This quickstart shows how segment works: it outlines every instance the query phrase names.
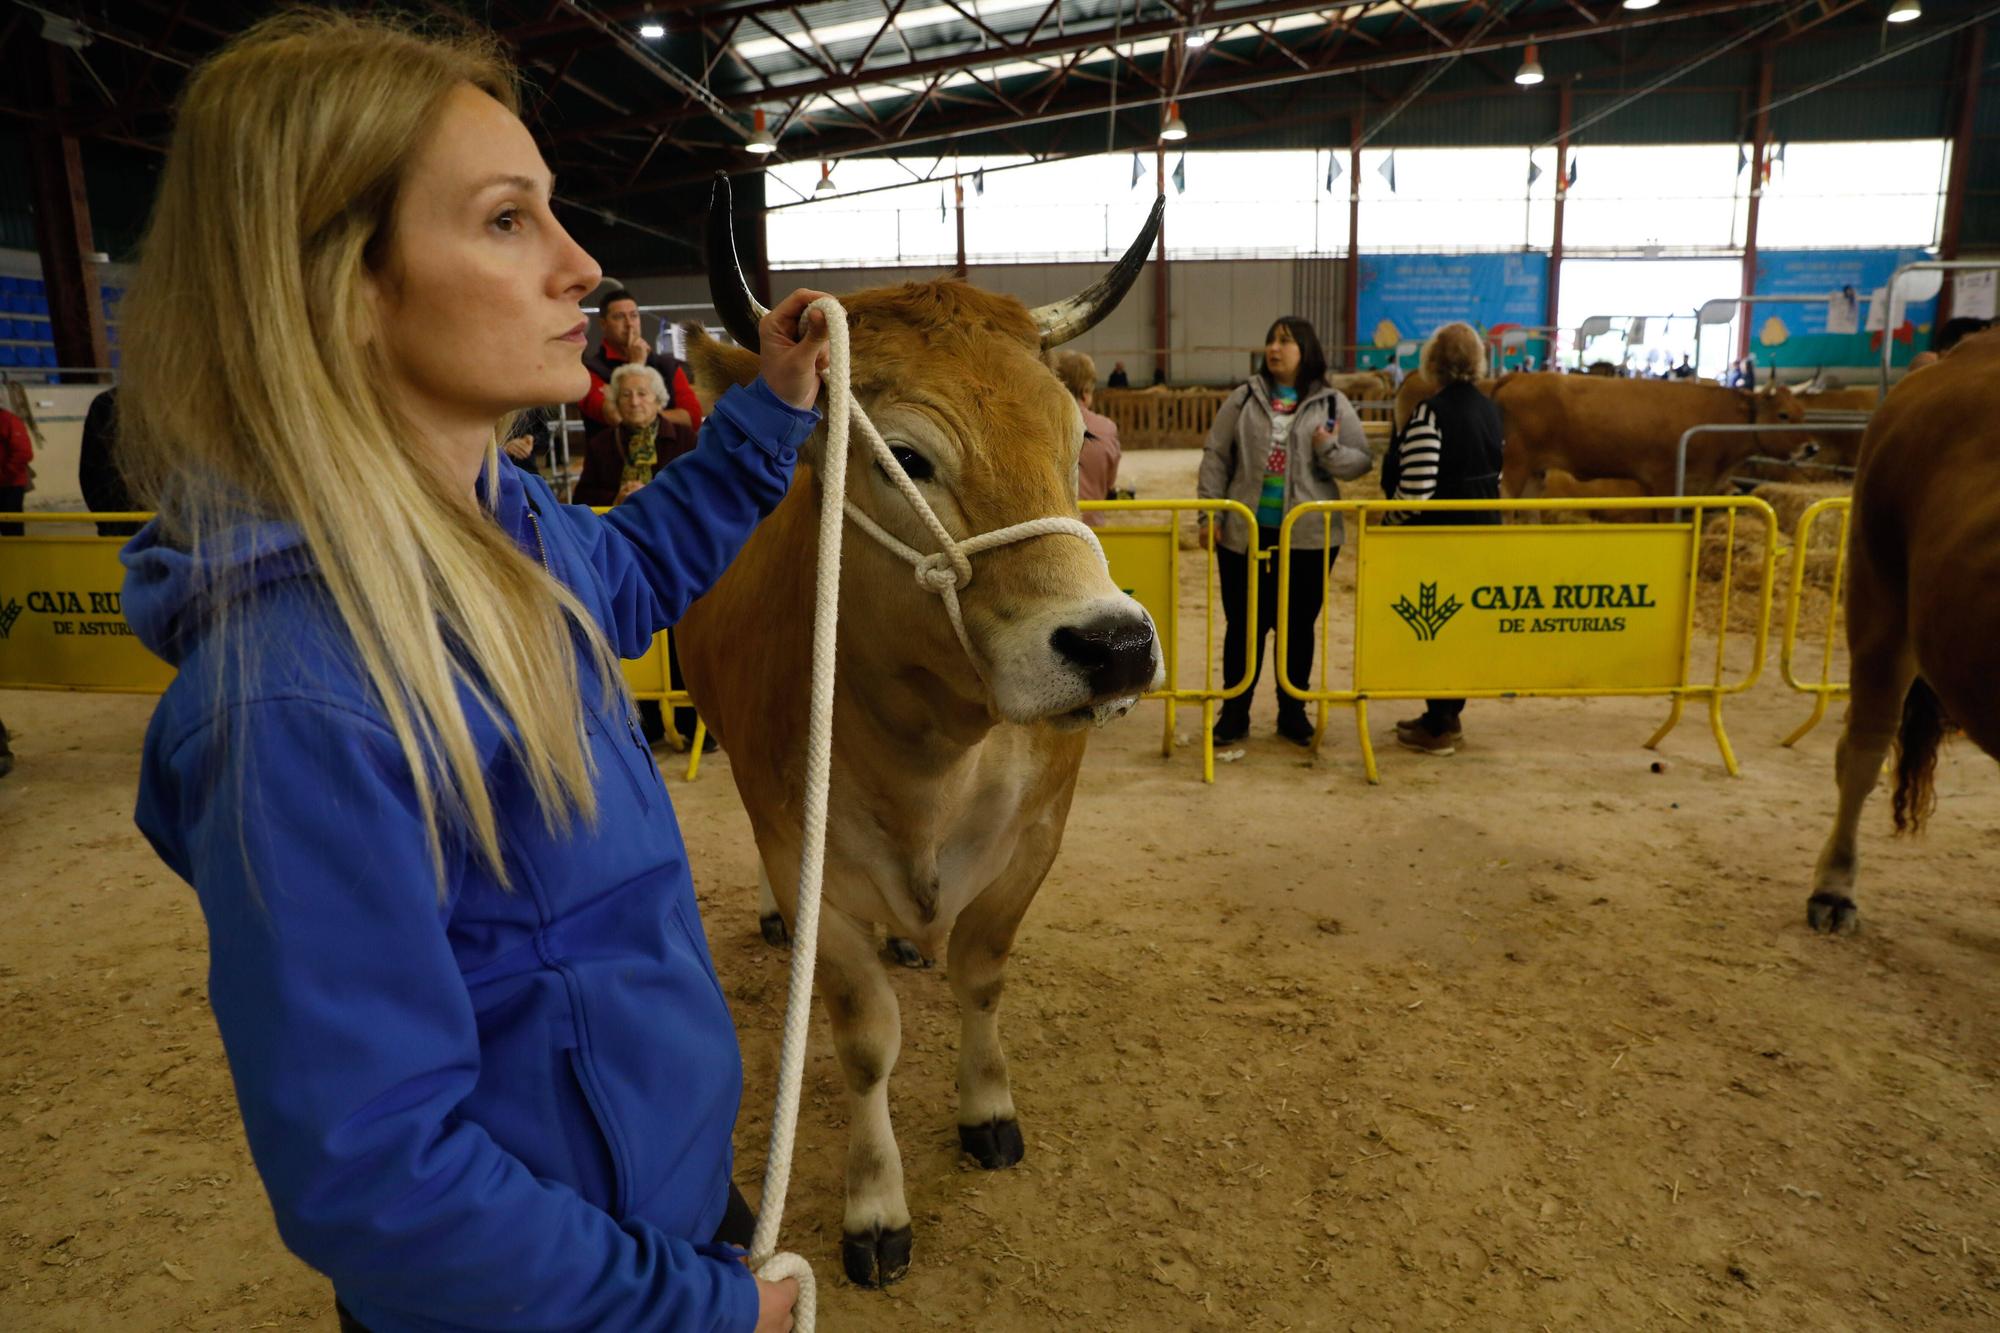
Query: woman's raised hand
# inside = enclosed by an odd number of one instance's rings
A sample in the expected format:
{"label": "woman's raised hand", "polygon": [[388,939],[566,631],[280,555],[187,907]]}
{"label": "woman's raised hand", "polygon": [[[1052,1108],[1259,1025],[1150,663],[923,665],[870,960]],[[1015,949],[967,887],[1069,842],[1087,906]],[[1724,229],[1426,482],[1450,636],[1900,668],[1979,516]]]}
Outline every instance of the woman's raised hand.
{"label": "woman's raised hand", "polygon": [[820,375],[828,365],[828,333],[823,315],[807,309],[812,302],[828,294],[810,289],[796,289],[761,319],[759,327],[761,374],[768,386],[787,403],[799,409],[811,408],[819,395]]}

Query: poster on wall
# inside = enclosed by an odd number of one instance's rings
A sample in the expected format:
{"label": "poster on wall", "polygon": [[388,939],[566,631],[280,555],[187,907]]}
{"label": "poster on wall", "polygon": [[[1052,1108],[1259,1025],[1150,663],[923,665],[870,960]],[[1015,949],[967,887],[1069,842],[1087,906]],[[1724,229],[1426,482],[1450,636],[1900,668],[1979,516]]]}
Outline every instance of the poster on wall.
{"label": "poster on wall", "polygon": [[1996,278],[2000,278],[2000,271],[1988,269],[1958,272],[1954,277],[1952,312],[1955,317],[1994,320],[1996,313],[1996,284]]}
{"label": "poster on wall", "polygon": [[1862,250],[1771,250],[1758,252],[1755,290],[1760,294],[1820,297],[1811,303],[1771,304],[1755,308],[1759,363],[1770,367],[1863,367],[1878,363],[1883,333],[1893,339],[1895,360],[1901,362],[1928,345],[1937,307],[1935,296],[1922,300],[1908,300],[1901,285],[1891,309],[1883,298],[1887,280],[1899,266],[1931,258],[1930,252],[1912,247]]}
{"label": "poster on wall", "polygon": [[[1374,361],[1384,361],[1404,342],[1423,342],[1438,326],[1461,319],[1488,330],[1507,325],[1537,326],[1545,322],[1548,260],[1541,252],[1455,255],[1365,255],[1361,258],[1358,303],[1359,341],[1376,350]],[[1540,347],[1530,346],[1530,354],[1542,355]]]}

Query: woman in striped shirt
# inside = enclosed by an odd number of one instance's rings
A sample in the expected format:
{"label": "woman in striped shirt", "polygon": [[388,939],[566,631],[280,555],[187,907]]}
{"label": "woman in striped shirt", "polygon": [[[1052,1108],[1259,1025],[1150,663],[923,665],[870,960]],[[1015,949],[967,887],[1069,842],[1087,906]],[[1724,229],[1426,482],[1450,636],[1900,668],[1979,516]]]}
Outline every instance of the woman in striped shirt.
{"label": "woman in striped shirt", "polygon": [[[1423,351],[1422,369],[1443,388],[1417,406],[1402,434],[1395,439],[1382,467],[1382,489],[1386,498],[1411,501],[1498,499],[1502,452],[1502,418],[1494,402],[1476,386],[1486,371],[1486,343],[1472,326],[1459,321],[1439,328]],[[1461,745],[1463,699],[1431,699],[1424,715],[1397,723],[1397,740],[1405,747],[1431,756],[1449,756]],[[1496,524],[1502,519],[1498,511],[1437,511],[1407,510],[1388,514],[1385,521],[1424,524]]]}

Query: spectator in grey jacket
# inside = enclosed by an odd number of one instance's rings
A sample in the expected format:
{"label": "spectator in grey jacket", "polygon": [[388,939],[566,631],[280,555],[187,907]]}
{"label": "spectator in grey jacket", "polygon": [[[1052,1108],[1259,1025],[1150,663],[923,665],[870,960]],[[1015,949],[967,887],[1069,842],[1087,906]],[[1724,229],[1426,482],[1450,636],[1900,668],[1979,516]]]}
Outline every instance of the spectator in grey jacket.
{"label": "spectator in grey jacket", "polygon": [[[1265,369],[1226,398],[1207,439],[1200,468],[1198,496],[1236,500],[1256,514],[1259,551],[1274,550],[1285,515],[1299,503],[1340,498],[1339,480],[1351,480],[1371,470],[1372,460],[1358,415],[1347,398],[1327,383],[1324,353],[1309,321],[1287,315],[1272,324],[1265,341]],[[1275,556],[1259,560],[1256,626],[1247,621],[1248,523],[1232,513],[1222,519],[1217,556],[1225,615],[1224,680],[1231,684],[1249,671],[1251,687],[1224,703],[1213,733],[1215,743],[1230,743],[1247,736],[1252,693],[1261,671],[1264,641],[1276,627],[1278,612]],[[1328,564],[1323,562],[1324,523],[1330,520],[1332,553],[1336,554],[1344,533],[1339,517],[1312,514],[1295,524],[1287,621],[1288,645],[1285,673],[1297,686],[1308,686]],[[1303,703],[1278,688],[1278,733],[1288,740],[1309,746],[1314,734]]]}

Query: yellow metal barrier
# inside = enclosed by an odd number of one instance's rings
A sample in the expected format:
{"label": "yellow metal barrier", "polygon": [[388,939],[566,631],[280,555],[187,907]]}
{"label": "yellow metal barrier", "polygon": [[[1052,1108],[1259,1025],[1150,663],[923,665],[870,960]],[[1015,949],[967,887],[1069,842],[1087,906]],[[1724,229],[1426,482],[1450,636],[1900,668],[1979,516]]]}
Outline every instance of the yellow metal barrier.
{"label": "yellow metal barrier", "polygon": [[[1786,748],[1794,745],[1817,726],[1826,714],[1832,697],[1846,695],[1849,683],[1831,680],[1836,638],[1840,621],[1852,513],[1850,496],[1823,498],[1807,508],[1800,516],[1795,532],[1787,611],[1781,645],[1781,671],[1786,684],[1796,691],[1815,695],[1814,709],[1808,718],[1781,742]],[[1839,518],[1836,553],[1819,675],[1816,682],[1801,680],[1795,670],[1797,639],[1811,534],[1817,522],[1826,514],[1838,512]]]}
{"label": "yellow metal barrier", "polygon": [[1142,603],[1154,619],[1165,663],[1166,686],[1142,697],[1165,701],[1162,756],[1172,756],[1177,705],[1199,703],[1202,709],[1203,781],[1214,782],[1213,729],[1216,705],[1249,689],[1255,668],[1254,643],[1243,680],[1218,686],[1215,680],[1215,524],[1200,524],[1207,565],[1204,581],[1202,683],[1199,689],[1181,684],[1179,642],[1179,514],[1189,512],[1216,517],[1231,511],[1244,520],[1249,532],[1246,614],[1253,626],[1257,616],[1257,527],[1253,511],[1233,500],[1159,500],[1086,501],[1080,507],[1091,513],[1160,513],[1170,516],[1166,524],[1139,526],[1100,526],[1096,531],[1118,586]]}
{"label": "yellow metal barrier", "polygon": [[[18,516],[28,535],[0,538],[0,688],[61,689],[130,693],[160,693],[175,673],[133,637],[119,602],[125,572],[116,555],[126,538],[97,536],[92,525],[99,522],[143,522],[152,516],[137,513],[53,514],[35,512]],[[58,526],[55,534],[35,530],[44,523]]]}
{"label": "yellow metal barrier", "polygon": [[[141,523],[153,517],[147,513],[30,513],[21,515],[27,535],[0,538],[0,688],[160,694],[172,680],[175,672],[133,638],[119,600],[125,571],[117,555],[126,537],[99,537],[87,526],[105,522]],[[623,674],[635,698],[659,701],[663,709],[694,705],[689,692],[672,688],[669,667],[670,633],[662,632],[645,655],[623,663]],[[699,722],[689,750],[687,781],[697,778],[705,727]],[[44,523],[72,530],[50,534],[33,530]]]}
{"label": "yellow metal barrier", "polygon": [[[116,555],[126,539],[98,537],[86,526],[100,522],[145,522],[150,513],[23,514],[29,535],[0,539],[0,688],[160,693],[173,678],[173,670],[145,649],[131,634],[119,607],[124,571]],[[1237,512],[1251,530],[1247,615],[1256,618],[1256,527],[1250,510],[1232,501],[1162,500],[1088,502],[1083,508],[1102,513],[1146,513],[1166,516],[1163,523],[1097,529],[1116,583],[1147,607],[1158,629],[1166,664],[1166,687],[1145,696],[1166,703],[1161,754],[1173,754],[1177,705],[1196,702],[1202,706],[1203,777],[1214,779],[1212,732],[1216,705],[1247,690],[1249,678],[1218,686],[1215,679],[1214,541],[1210,525],[1203,524],[1208,567],[1203,615],[1203,676],[1199,687],[1184,684],[1180,677],[1179,514]],[[695,706],[690,692],[671,686],[671,632],[662,632],[646,654],[623,663],[623,676],[635,698],[657,701],[663,709]],[[697,780],[706,728],[699,720],[689,747],[687,781]],[[71,530],[56,534],[34,532],[34,525],[47,523]]]}
{"label": "yellow metal barrier", "polygon": [[[622,664],[623,677],[635,699],[655,701],[661,706],[663,723],[671,727],[671,709],[694,706],[693,696],[686,690],[672,687],[670,666],[672,650],[671,630],[658,633],[650,649],[639,658],[625,660]],[[688,739],[688,762],[685,777],[690,783],[698,779],[703,746],[707,735],[705,724],[697,712],[694,734]]]}
{"label": "yellow metal barrier", "polygon": [[[1754,497],[1692,497],[1679,501],[1691,521],[1541,525],[1395,526],[1370,521],[1378,515],[1404,510],[1514,512],[1660,510],[1657,497],[1612,500],[1434,501],[1330,501],[1299,505],[1286,516],[1279,540],[1279,599],[1288,603],[1293,527],[1309,512],[1350,515],[1348,543],[1357,567],[1352,686],[1342,690],[1329,686],[1328,615],[1320,616],[1320,687],[1308,689],[1286,678],[1287,618],[1280,615],[1276,659],[1281,688],[1300,700],[1318,703],[1322,736],[1330,703],[1352,704],[1367,780],[1380,782],[1366,719],[1369,699],[1667,696],[1672,712],[1646,746],[1655,748],[1679,722],[1688,696],[1707,698],[1712,729],[1727,771],[1740,772],[1721,717],[1723,696],[1748,689],[1759,678],[1768,644],[1777,529],[1775,512]],[[1747,510],[1765,529],[1753,663],[1740,681],[1724,680],[1738,515]],[[1692,679],[1703,528],[1711,513],[1727,514],[1713,677],[1699,684]],[[1322,555],[1330,557],[1330,524]]]}

